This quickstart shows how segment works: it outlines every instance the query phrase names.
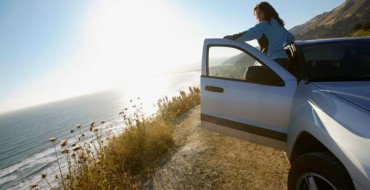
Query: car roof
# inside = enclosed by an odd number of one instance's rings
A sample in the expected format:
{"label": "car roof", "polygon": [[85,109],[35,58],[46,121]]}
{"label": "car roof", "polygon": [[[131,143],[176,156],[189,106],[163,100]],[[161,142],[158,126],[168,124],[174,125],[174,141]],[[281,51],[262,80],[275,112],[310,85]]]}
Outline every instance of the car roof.
{"label": "car roof", "polygon": [[333,38],[320,39],[308,40],[299,40],[295,41],[296,46],[303,46],[315,44],[330,43],[346,42],[359,41],[370,41],[370,36],[366,37],[351,37]]}

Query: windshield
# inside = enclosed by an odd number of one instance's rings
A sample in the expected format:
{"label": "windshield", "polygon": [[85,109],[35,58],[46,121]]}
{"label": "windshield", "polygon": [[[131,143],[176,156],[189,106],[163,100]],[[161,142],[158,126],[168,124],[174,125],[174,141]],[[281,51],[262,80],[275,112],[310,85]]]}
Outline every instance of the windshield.
{"label": "windshield", "polygon": [[370,80],[370,45],[362,43],[347,43],[341,43],[325,44],[317,45],[306,47],[303,50],[304,61],[307,69],[310,81],[357,81]]}

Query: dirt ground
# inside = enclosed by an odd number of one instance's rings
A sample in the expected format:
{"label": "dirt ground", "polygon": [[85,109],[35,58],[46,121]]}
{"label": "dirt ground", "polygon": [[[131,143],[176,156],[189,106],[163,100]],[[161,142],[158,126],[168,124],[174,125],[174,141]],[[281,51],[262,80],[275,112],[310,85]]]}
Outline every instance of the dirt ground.
{"label": "dirt ground", "polygon": [[254,189],[287,189],[287,177],[290,166],[284,152],[223,135],[200,128],[200,106],[197,106],[184,115],[176,126],[174,133],[176,148],[167,159],[163,160],[162,164],[158,170],[142,187],[144,189]]}

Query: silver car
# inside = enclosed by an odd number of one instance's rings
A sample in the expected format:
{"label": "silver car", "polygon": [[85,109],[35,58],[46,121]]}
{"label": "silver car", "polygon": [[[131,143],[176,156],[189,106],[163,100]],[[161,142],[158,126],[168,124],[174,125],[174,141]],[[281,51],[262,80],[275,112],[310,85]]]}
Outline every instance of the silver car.
{"label": "silver car", "polygon": [[245,43],[224,39],[206,39],[204,43],[202,63],[201,88],[201,126],[208,129],[285,151],[291,165],[288,178],[288,189],[370,189],[370,37],[344,38],[303,41],[297,41],[285,49],[289,57],[289,64],[285,69],[257,49]]}

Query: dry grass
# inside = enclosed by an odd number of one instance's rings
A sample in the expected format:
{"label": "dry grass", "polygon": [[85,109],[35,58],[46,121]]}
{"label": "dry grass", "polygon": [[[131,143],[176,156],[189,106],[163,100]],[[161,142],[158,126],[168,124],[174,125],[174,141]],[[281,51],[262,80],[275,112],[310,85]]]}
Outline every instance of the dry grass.
{"label": "dry grass", "polygon": [[176,96],[171,99],[173,100],[169,100],[168,97],[163,98],[159,100],[157,104],[158,108],[157,116],[161,118],[166,121],[170,121],[177,117],[181,115],[188,110],[196,105],[200,104],[200,92],[199,88],[193,87],[189,87],[189,95],[188,93],[187,95],[185,91],[180,91],[180,96]]}
{"label": "dry grass", "polygon": [[[115,136],[111,136],[104,131],[104,129],[96,127],[94,122],[90,123],[89,134],[84,134],[81,130],[81,126],[77,126],[77,130],[71,130],[75,143],[69,143],[70,140],[64,139],[59,142],[62,149],[61,153],[57,153],[57,148],[58,140],[54,138],[49,139],[54,146],[59,168],[59,175],[54,176],[47,176],[47,174],[42,174],[42,178],[50,189],[136,189],[138,184],[145,179],[150,173],[154,172],[163,156],[165,156],[174,145],[174,141],[172,136],[173,128],[172,123],[175,118],[200,103],[200,93],[199,88],[189,87],[189,93],[187,94],[183,91],[180,92],[180,96],[174,97],[170,100],[166,97],[158,101],[158,110],[156,114],[150,117],[145,117],[141,107],[135,105],[131,106],[135,110],[131,111],[126,109],[120,113],[125,123],[125,128],[123,133]],[[68,161],[68,171],[63,173],[59,161],[63,157]],[[50,182],[56,180],[60,186],[52,187]],[[38,184],[34,184],[30,187],[35,189],[39,188]],[[95,137],[89,143],[87,137]]]}
{"label": "dry grass", "polygon": [[370,30],[365,30],[361,29],[356,31],[350,36],[353,37],[368,36],[370,36]]}

